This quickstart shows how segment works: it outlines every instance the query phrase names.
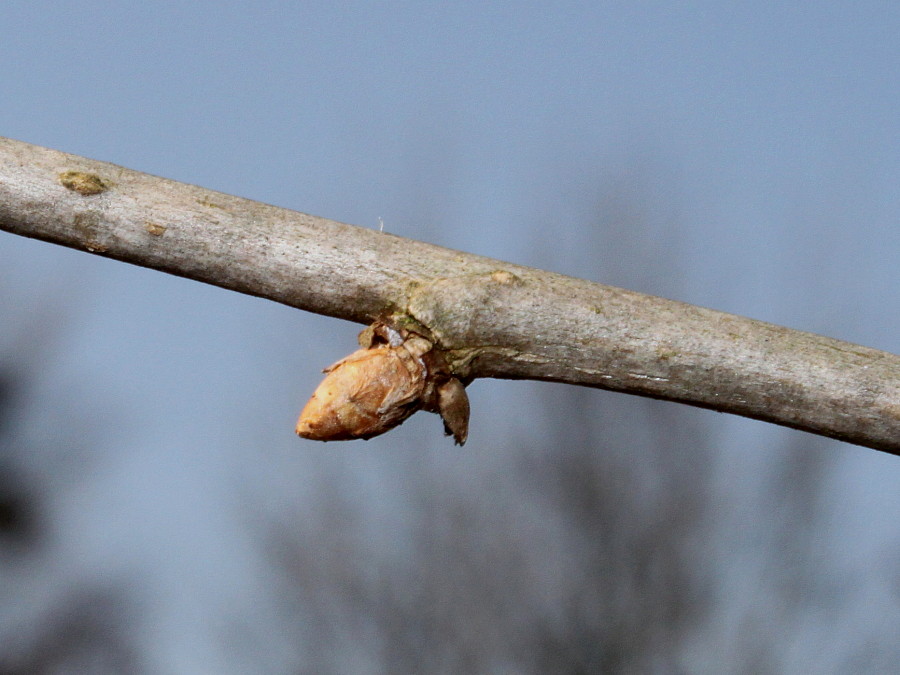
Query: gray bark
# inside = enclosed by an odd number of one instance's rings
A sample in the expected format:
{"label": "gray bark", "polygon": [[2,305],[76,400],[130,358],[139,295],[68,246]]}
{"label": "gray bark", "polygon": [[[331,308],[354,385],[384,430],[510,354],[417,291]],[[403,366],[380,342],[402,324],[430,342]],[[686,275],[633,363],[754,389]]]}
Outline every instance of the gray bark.
{"label": "gray bark", "polygon": [[236,197],[0,137],[0,229],[259,296],[305,310],[363,323],[390,315],[412,318],[429,329],[444,350],[454,372],[465,380],[481,377],[539,379],[589,386],[681,402],[767,421],[900,455],[900,356],[729,314],[448,249]]}

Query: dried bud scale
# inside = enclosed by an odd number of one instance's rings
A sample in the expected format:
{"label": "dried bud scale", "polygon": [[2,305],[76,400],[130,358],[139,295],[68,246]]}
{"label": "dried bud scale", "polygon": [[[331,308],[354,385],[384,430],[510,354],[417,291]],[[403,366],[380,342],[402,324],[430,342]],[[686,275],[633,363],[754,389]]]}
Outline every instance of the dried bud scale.
{"label": "dried bud scale", "polygon": [[453,435],[455,442],[460,445],[464,444],[467,438],[470,410],[469,401],[463,385],[457,378],[451,378],[436,388],[437,396],[438,412],[444,421],[445,435]]}
{"label": "dried bud scale", "polygon": [[442,415],[447,435],[452,434],[457,444],[464,444],[467,436],[469,405],[463,384],[452,375],[431,341],[408,330],[399,331],[383,323],[377,323],[363,330],[359,339],[362,348],[326,369],[326,376],[302,411],[295,430],[301,437],[321,441],[337,440],[366,439],[379,435],[398,425],[420,408]]}

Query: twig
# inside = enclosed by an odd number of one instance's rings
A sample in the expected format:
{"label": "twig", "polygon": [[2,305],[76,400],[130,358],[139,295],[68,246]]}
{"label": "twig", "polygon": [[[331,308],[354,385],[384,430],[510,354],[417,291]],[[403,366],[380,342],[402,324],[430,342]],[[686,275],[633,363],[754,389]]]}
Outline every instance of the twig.
{"label": "twig", "polygon": [[482,377],[552,380],[671,400],[768,421],[900,455],[900,357],[889,353],[728,314],[444,248],[283,209],[12,140],[0,138],[0,229],[175,274],[322,314],[367,324],[386,315],[408,316],[428,328],[444,350],[453,372],[465,380]]}

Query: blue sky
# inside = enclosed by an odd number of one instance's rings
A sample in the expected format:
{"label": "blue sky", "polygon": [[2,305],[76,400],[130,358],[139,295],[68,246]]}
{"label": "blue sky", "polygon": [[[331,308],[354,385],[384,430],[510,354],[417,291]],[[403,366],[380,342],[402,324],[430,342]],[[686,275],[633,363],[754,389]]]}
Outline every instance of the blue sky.
{"label": "blue sky", "polygon": [[[512,3],[82,2],[5,2],[0,32],[0,135],[366,227],[384,226],[395,234],[658,294],[893,351],[900,352],[900,85],[900,5],[890,2],[751,3],[687,2]],[[292,437],[293,417],[318,380],[320,368],[351,350],[358,327],[0,232],[0,308],[4,339],[38,330],[54,348],[34,397],[43,415],[84,420],[100,446],[96,480],[63,498],[91,506],[69,524],[88,533],[80,544],[63,533],[64,546],[82,555],[75,577],[103,561],[123,575],[167,537],[174,553],[154,569],[160,589],[180,579],[196,584],[223,545],[239,552],[213,574],[243,602],[253,593],[237,584],[259,561],[221,509],[232,486],[244,479],[264,493],[268,480],[316,493],[310,467],[323,464],[376,495],[395,478],[380,452],[438,431],[434,419],[416,419],[361,453],[317,446]],[[897,544],[900,468],[895,458],[835,443],[825,446],[842,457],[834,489],[853,505],[836,510],[860,556]],[[487,382],[473,386],[473,427],[465,467],[490,461],[490,440],[521,431],[500,411],[521,408],[538,384]],[[157,594],[163,668],[174,672],[206,649],[210,661],[223,658],[199,621],[178,623],[208,599],[201,588],[196,598]],[[746,420],[714,420],[727,459],[748,472],[772,458],[765,449],[789,432]],[[617,248],[620,231],[597,213],[612,205],[651,225],[635,235],[646,253],[636,260]],[[115,514],[108,531],[97,529],[92,508]],[[129,539],[136,518],[147,523],[147,537]],[[686,411],[710,421],[714,413]]]}

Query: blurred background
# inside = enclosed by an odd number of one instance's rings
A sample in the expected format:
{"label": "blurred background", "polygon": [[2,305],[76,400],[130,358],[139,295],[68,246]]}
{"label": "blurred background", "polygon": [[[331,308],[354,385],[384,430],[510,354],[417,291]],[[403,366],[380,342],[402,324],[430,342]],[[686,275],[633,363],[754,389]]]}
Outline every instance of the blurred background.
{"label": "blurred background", "polygon": [[[461,450],[442,436],[439,418],[422,413],[378,440],[323,444],[297,439],[293,422],[327,365],[353,350],[359,326],[0,232],[0,673],[900,673],[900,460],[887,454],[681,405],[547,383],[480,380],[469,388],[473,411],[469,443]],[[724,3],[97,2],[5,2],[0,23],[0,135],[314,214],[433,243],[677,299],[891,351],[900,351],[900,5],[894,2]]]}

